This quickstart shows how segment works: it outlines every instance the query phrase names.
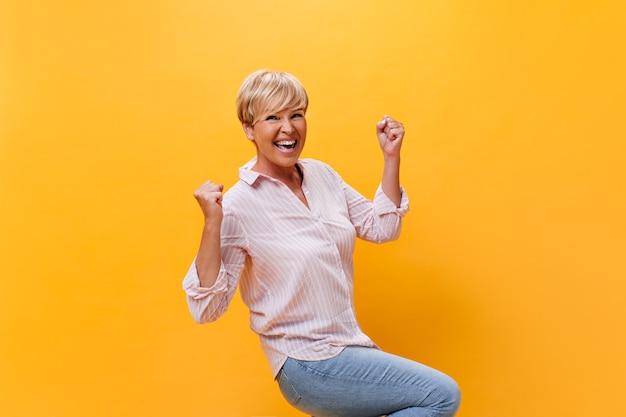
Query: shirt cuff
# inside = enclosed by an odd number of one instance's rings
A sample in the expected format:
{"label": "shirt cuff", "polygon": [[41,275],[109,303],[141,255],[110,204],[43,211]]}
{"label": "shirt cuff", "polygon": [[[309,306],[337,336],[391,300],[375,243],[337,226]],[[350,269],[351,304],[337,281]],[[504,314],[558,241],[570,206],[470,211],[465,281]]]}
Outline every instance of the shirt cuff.
{"label": "shirt cuff", "polygon": [[382,185],[383,184],[379,185],[374,198],[374,204],[376,212],[381,215],[391,213],[395,213],[401,217],[405,216],[409,210],[409,202],[408,197],[405,192],[403,187],[401,187],[401,198],[400,207],[397,207],[394,202],[389,199],[382,189]]}
{"label": "shirt cuff", "polygon": [[222,265],[220,268],[216,282],[210,287],[202,287],[200,281],[197,271],[195,259],[191,265],[183,281],[183,288],[188,296],[194,299],[201,299],[213,294],[221,293],[227,291],[227,283],[225,278],[226,272]]}

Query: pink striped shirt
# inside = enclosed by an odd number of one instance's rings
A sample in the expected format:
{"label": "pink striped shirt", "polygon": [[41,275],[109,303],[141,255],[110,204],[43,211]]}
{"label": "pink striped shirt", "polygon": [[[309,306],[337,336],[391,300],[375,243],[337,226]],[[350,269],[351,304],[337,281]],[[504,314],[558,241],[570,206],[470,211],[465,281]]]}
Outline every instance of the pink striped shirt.
{"label": "pink striped shirt", "polygon": [[321,360],[335,356],[347,345],[376,346],[362,331],[356,320],[353,298],[353,254],[357,237],[378,243],[396,239],[400,235],[401,219],[408,210],[408,200],[403,190],[400,209],[379,188],[371,202],[345,183],[333,169],[319,161],[304,158],[298,162],[303,172],[302,188],[308,202],[309,209],[280,181],[251,170],[254,158],[239,170],[240,179],[223,197],[224,218],[221,229],[221,267],[216,283],[209,288],[201,287],[194,261],[183,282],[190,311],[196,321],[202,323],[214,321],[224,314],[239,284],[241,297],[250,311],[250,327],[258,336],[275,377],[287,357],[303,360]]}

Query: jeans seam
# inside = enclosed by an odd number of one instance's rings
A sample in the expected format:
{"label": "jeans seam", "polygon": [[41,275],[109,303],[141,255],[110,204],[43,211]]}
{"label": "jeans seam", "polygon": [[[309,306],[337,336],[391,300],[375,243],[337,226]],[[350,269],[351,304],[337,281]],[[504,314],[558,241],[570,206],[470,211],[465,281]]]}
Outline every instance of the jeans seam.
{"label": "jeans seam", "polygon": [[290,379],[283,369],[281,369],[279,374],[278,377],[278,381],[279,387],[281,386],[282,378],[286,378],[285,379],[284,383],[289,386],[288,387],[295,395],[295,399],[293,403],[289,402],[292,406],[296,406],[301,402],[302,398],[302,396],[298,391],[293,385]]}
{"label": "jeans seam", "polygon": [[[363,378],[348,376],[343,376],[339,377],[330,373],[322,372],[318,370],[306,365],[306,362],[295,359],[293,359],[299,366],[309,372],[317,375],[322,377],[336,379],[347,379],[351,381],[359,383],[363,385],[367,385],[373,383],[379,384],[387,386],[392,386],[401,387],[407,384],[394,380],[373,381],[365,380],[361,379]],[[418,386],[414,387],[422,392],[423,390]]]}

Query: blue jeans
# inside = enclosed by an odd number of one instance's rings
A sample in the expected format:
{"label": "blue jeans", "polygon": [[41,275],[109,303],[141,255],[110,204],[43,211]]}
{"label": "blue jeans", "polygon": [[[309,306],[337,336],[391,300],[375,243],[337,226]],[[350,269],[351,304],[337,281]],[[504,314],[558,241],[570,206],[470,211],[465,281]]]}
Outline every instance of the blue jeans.
{"label": "blue jeans", "polygon": [[457,384],[447,375],[419,363],[372,348],[351,346],[346,348],[336,357],[319,361],[302,361],[290,358],[286,361],[276,379],[284,397],[295,408],[314,417],[379,417],[383,415],[390,417],[451,417],[455,415],[460,403],[460,392]]}

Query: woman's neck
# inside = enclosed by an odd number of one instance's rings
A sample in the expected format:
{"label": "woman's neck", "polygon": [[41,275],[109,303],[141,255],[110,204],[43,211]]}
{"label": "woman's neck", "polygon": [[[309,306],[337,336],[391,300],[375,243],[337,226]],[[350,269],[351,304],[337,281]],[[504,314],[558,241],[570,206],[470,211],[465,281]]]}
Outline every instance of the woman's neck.
{"label": "woman's neck", "polygon": [[293,166],[289,167],[281,167],[265,168],[261,166],[260,167],[257,162],[251,169],[255,171],[281,181],[291,188],[297,187],[299,188],[302,184],[303,178],[303,174],[301,168],[297,164]]}

